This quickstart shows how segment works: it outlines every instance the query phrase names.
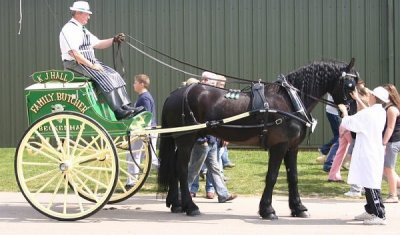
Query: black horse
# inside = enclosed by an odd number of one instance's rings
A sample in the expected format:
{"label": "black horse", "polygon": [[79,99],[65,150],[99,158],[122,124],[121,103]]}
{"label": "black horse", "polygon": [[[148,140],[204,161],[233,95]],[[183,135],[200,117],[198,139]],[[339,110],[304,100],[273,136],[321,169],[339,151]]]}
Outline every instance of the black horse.
{"label": "black horse", "polygon": [[[265,188],[259,206],[259,215],[265,219],[278,219],[271,204],[272,200],[272,192],[278,176],[280,166],[283,159],[286,168],[289,191],[289,206],[293,217],[308,217],[307,208],[302,204],[298,190],[297,161],[298,147],[306,135],[311,112],[321,98],[327,93],[331,94],[336,104],[342,103],[349,98],[349,93],[358,78],[350,75],[356,73],[353,68],[354,59],[348,64],[336,61],[322,62],[315,62],[286,75],[286,81],[293,86],[289,89],[278,82],[264,84],[265,100],[268,104],[265,110],[276,110],[280,112],[254,112],[252,92],[242,92],[238,99],[226,99],[226,90],[202,84],[197,84],[180,88],[172,92],[165,102],[162,111],[162,128],[167,128],[185,126],[208,122],[213,124],[208,128],[188,132],[161,134],[159,151],[160,163],[158,181],[161,191],[168,191],[166,202],[167,207],[171,207],[171,212],[185,212],[189,215],[200,215],[199,207],[192,201],[188,187],[187,172],[192,147],[198,137],[209,134],[239,145],[247,145],[261,146],[269,150],[270,154]],[[235,116],[252,110],[251,116],[225,124],[217,121],[229,117]],[[300,102],[296,103],[289,93],[293,91]],[[304,107],[304,112],[299,112],[300,107]]]}

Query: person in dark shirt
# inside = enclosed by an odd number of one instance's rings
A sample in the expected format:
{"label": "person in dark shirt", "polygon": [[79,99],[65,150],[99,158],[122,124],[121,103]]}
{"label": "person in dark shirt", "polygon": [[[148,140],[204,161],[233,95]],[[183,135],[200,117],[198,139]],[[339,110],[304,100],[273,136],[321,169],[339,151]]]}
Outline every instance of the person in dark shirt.
{"label": "person in dark shirt", "polygon": [[[139,74],[134,77],[134,82],[133,86],[134,90],[138,95],[138,98],[135,104],[135,107],[144,107],[145,110],[152,113],[152,117],[151,126],[155,127],[157,125],[156,118],[156,108],[154,100],[148,89],[149,89],[150,85],[150,79],[148,75],[144,74]],[[150,134],[152,148],[150,146],[151,154],[152,167],[157,169],[159,166],[158,158],[156,156],[156,146],[158,135],[156,134]],[[143,154],[140,150],[139,152],[133,153],[132,156],[128,153],[127,156],[127,161],[132,161],[132,157],[138,165],[141,160]],[[139,170],[136,164],[128,164],[128,172],[133,176],[138,176]],[[130,177],[129,176],[126,185],[126,189],[130,189],[135,183],[135,179]],[[135,149],[141,149],[143,142],[141,141],[134,141],[132,148]]]}
{"label": "person in dark shirt", "polygon": [[384,135],[382,142],[385,147],[384,168],[384,174],[388,180],[389,188],[389,194],[384,203],[398,203],[398,189],[400,182],[399,177],[395,170],[397,160],[397,156],[400,150],[400,96],[396,88],[393,84],[387,84],[383,86],[389,93],[389,97],[390,103],[385,107],[387,115],[387,118]]}

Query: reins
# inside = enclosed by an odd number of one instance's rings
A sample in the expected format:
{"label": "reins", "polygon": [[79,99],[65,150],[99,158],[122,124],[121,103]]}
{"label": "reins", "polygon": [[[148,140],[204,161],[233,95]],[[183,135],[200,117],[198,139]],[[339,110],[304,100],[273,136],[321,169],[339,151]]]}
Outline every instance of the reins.
{"label": "reins", "polygon": [[[137,43],[146,48],[171,60],[190,67],[204,71],[209,71],[209,70],[183,61],[175,58],[156,49],[145,44],[141,41],[126,33],[126,37],[127,37],[133,40]],[[176,71],[178,71],[190,76],[194,77],[201,78],[201,76],[196,74],[190,73],[181,69],[175,67],[161,60],[156,58],[130,43],[125,40],[125,43],[132,48],[137,51],[153,60],[162,64]],[[338,107],[335,103],[324,98],[319,98],[306,93],[296,88],[295,88],[297,92],[301,93],[308,97],[324,104],[329,105],[333,107]],[[257,82],[265,84],[265,85],[270,84],[275,84],[275,82],[271,83],[272,82],[264,82],[260,80],[258,81],[250,80],[237,77],[221,73],[217,73],[231,79],[240,81],[248,83],[253,83]]]}
{"label": "reins", "polygon": [[[139,40],[128,34],[126,34],[127,37],[133,40],[144,47],[171,60],[190,67],[204,71],[210,71],[210,70],[191,64],[181,60],[175,58],[156,49],[145,44]],[[179,71],[192,76],[196,77],[201,78],[201,76],[194,74],[189,73],[180,69],[174,67],[162,61],[157,59],[140,49],[136,47],[130,43],[126,42],[129,46],[138,51],[144,55],[152,59],[154,59],[164,65],[177,71]],[[237,77],[234,76],[221,73],[217,74],[227,77],[225,78],[229,78],[240,81],[249,82],[251,83],[255,81],[251,80],[250,80]]]}
{"label": "reins", "polygon": [[117,71],[117,67],[116,58],[119,54],[120,63],[121,67],[121,77],[125,77],[126,71],[125,73],[125,68],[124,63],[123,56],[121,48],[121,44],[119,41],[117,44],[117,49],[115,49],[115,44],[114,42],[112,46],[113,58],[113,65],[115,70]]}

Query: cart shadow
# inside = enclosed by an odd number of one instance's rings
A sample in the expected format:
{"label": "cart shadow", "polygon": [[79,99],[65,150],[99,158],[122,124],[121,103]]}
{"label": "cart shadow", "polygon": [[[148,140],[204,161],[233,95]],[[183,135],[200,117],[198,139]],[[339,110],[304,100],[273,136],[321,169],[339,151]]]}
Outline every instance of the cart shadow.
{"label": "cart shadow", "polygon": [[294,218],[290,216],[279,216],[279,220],[264,220],[257,216],[256,212],[254,216],[229,214],[223,213],[203,213],[198,216],[188,216],[184,213],[178,214],[171,213],[168,211],[161,212],[144,210],[117,210],[111,211],[102,211],[91,217],[90,220],[103,221],[103,220],[123,222],[147,222],[151,223],[156,221],[158,223],[165,223],[169,224],[174,223],[188,223],[199,224],[220,223],[224,220],[237,220],[256,225],[303,225],[307,226],[314,225],[351,225],[358,224],[362,225],[362,222],[358,222],[353,220],[325,219],[301,218]]}
{"label": "cart shadow", "polygon": [[[233,210],[229,209],[219,212],[204,212],[198,216],[188,216],[184,213],[172,213],[165,206],[165,201],[149,196],[136,196],[117,204],[110,204],[106,206],[93,215],[83,220],[68,222],[63,223],[87,223],[118,222],[148,222],[150,226],[153,222],[162,223],[194,223],[198,224],[207,223],[220,223],[224,220],[236,220],[257,225],[340,225],[353,225],[358,223],[352,220],[328,219],[302,218],[294,218],[288,215],[278,215],[279,219],[274,221],[264,220],[259,217],[255,210],[254,215],[246,215],[234,214]],[[14,222],[37,223],[60,223],[60,221],[51,219],[41,214],[32,207],[26,202],[13,202],[8,204],[0,203],[0,222]],[[209,203],[211,202],[196,202],[201,208],[201,204]],[[218,206],[219,202],[214,204]]]}

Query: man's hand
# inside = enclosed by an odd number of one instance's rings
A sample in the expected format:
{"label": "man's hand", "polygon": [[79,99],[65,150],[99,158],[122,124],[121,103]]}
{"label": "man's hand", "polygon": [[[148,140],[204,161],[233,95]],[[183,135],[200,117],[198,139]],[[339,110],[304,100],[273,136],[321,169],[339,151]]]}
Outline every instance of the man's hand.
{"label": "man's hand", "polygon": [[93,64],[93,66],[91,68],[95,70],[102,71],[104,70],[102,66],[100,64],[96,63],[97,64]]}
{"label": "man's hand", "polygon": [[357,89],[356,89],[350,93],[351,97],[355,100],[356,100],[356,101],[360,99],[359,96]]}
{"label": "man's hand", "polygon": [[116,35],[115,35],[113,39],[113,42],[116,43],[120,43],[124,41],[125,41],[125,35],[124,33],[120,33]]}

